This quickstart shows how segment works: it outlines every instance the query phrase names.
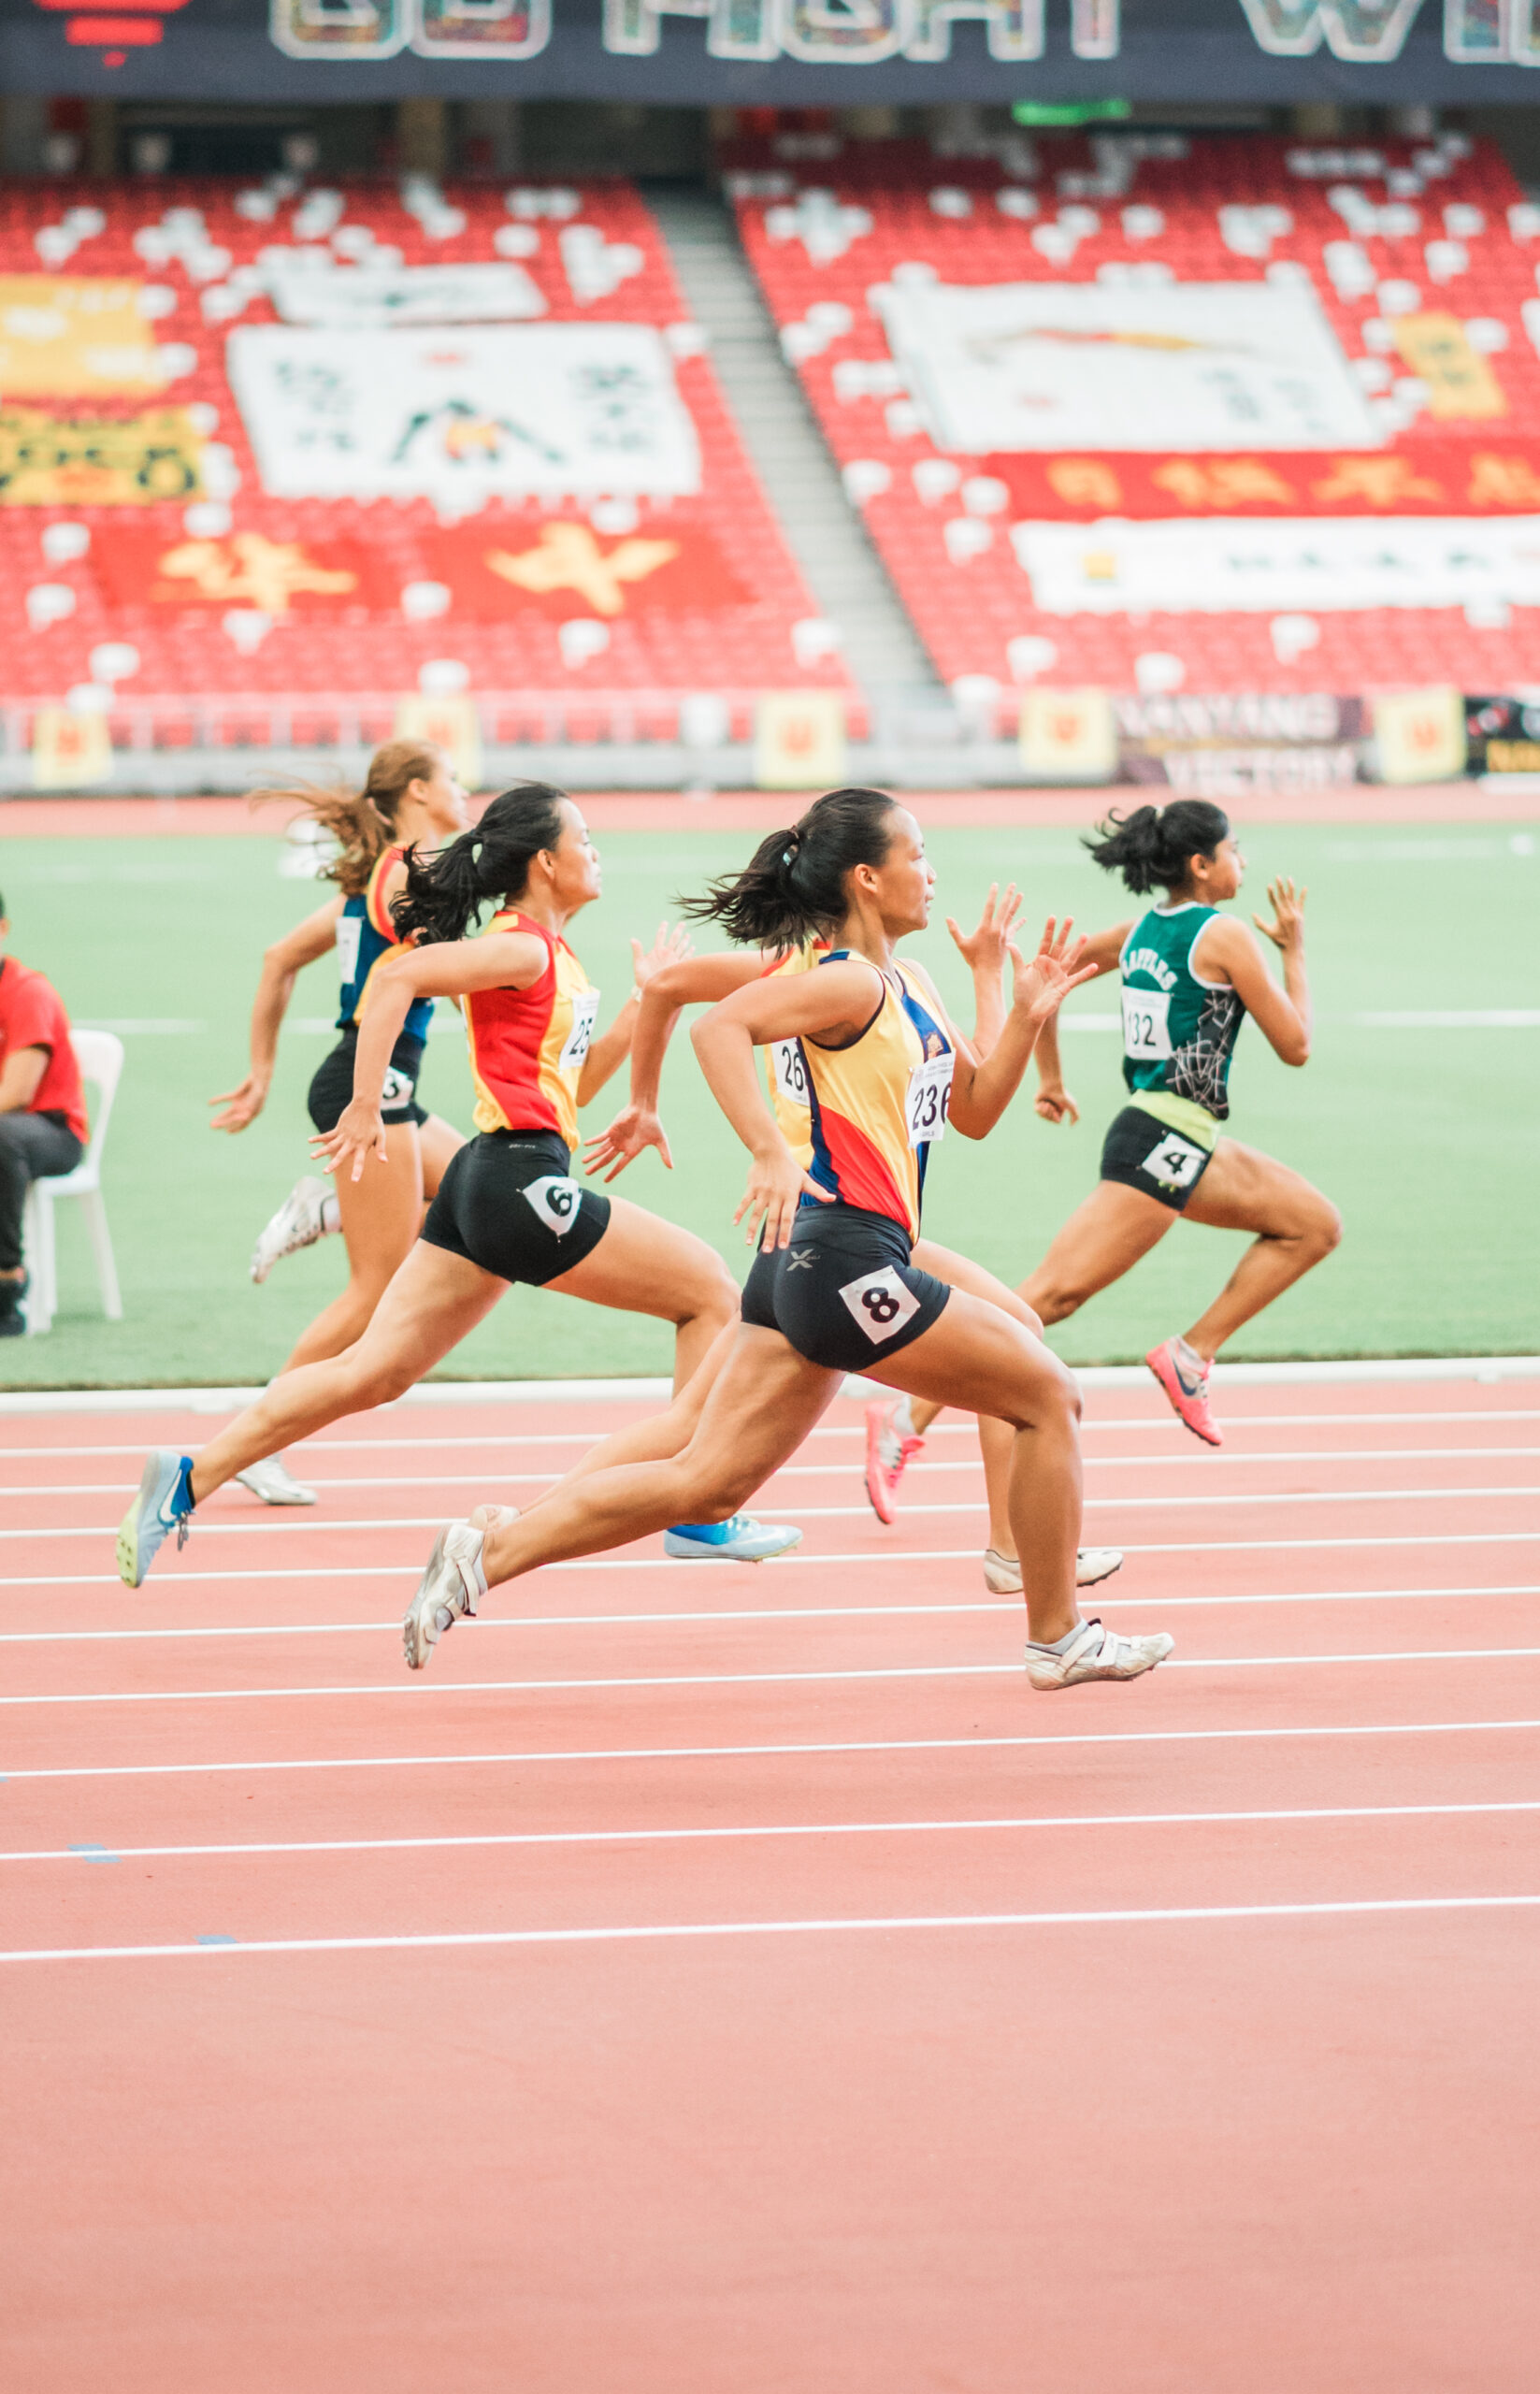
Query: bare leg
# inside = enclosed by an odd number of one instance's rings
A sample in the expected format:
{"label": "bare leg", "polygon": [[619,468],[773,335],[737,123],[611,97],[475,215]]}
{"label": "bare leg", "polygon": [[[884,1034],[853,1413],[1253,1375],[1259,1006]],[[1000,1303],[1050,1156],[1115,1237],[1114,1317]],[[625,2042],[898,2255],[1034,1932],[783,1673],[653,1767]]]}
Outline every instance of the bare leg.
{"label": "bare leg", "polygon": [[463,1134],[440,1118],[431,1115],[418,1129],[422,1165],[423,1196],[429,1203],[437,1194],[446,1170],[454,1154],[466,1142]]}
{"label": "bare leg", "polygon": [[194,1501],[200,1501],[240,1470],[347,1414],[390,1401],[409,1389],[481,1320],[506,1291],[508,1283],[441,1248],[418,1242],[387,1288],[361,1338],[344,1353],[287,1371],[194,1458],[192,1485]]}
{"label": "bare leg", "polygon": [[622,1198],[614,1197],[609,1227],[597,1247],[570,1271],[546,1284],[550,1289],[604,1306],[653,1315],[674,1322],[676,1330],[674,1385],[676,1396],[691,1379],[721,1329],[738,1313],[739,1291],[720,1257],[705,1242]]}
{"label": "bare leg", "polygon": [[[954,1287],[999,1306],[1040,1338],[1043,1323],[1025,1299],[975,1262],[928,1240],[917,1241],[913,1256],[916,1265]],[[1005,1556],[1015,1555],[1009,1517],[1008,1486],[1015,1435],[1009,1423],[981,1414],[977,1427],[986,1477],[990,1526],[989,1546]],[[910,1418],[921,1436],[944,1408],[938,1405],[912,1404]]]}
{"label": "bare leg", "polygon": [[1256,1233],[1255,1243],[1246,1250],[1221,1293],[1186,1334],[1189,1345],[1202,1357],[1210,1360],[1234,1333],[1334,1248],[1342,1236],[1341,1218],[1330,1201],[1300,1175],[1259,1151],[1222,1138],[1186,1208],[1186,1218],[1213,1227]]}
{"label": "bare leg", "polygon": [[343,1176],[335,1182],[351,1273],[347,1288],[307,1327],[283,1367],[285,1373],[343,1353],[362,1336],[380,1301],[417,1238],[423,1213],[424,1171],[418,1129],[414,1124],[392,1125],[387,1133],[387,1161],[372,1160],[358,1181]]}
{"label": "bare leg", "polygon": [[1121,1183],[1102,1180],[1059,1230],[1042,1262],[1022,1285],[1022,1294],[1047,1325],[1067,1319],[1101,1290],[1122,1276],[1168,1233],[1179,1216],[1171,1208]]}

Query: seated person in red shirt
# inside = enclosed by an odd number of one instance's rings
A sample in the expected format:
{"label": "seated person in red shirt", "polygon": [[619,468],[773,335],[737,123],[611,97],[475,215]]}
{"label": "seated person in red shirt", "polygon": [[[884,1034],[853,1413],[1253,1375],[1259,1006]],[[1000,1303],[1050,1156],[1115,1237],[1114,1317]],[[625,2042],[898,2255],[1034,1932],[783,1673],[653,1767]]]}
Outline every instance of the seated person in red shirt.
{"label": "seated person in red shirt", "polygon": [[[64,1004],[47,978],[0,952],[0,1336],[23,1335],[25,1325],[21,1306],[27,1284],[22,1251],[22,1222],[27,1190],[32,1180],[69,1173],[81,1160],[88,1132],[80,1079]],[[0,949],[10,927],[0,898]]]}

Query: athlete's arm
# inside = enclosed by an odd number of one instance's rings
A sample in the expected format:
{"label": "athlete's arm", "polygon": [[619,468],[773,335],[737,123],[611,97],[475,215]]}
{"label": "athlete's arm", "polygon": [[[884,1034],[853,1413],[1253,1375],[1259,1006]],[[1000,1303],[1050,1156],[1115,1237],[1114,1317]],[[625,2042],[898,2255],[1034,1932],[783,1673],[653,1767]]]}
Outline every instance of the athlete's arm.
{"label": "athlete's arm", "polygon": [[583,1107],[602,1089],[632,1049],[642,996],[656,974],[689,957],[690,936],[683,924],[670,930],[666,922],[660,926],[652,949],[644,952],[639,940],[631,940],[634,977],[632,989],[606,1032],[593,1042],[584,1060],[577,1092],[577,1104]]}
{"label": "athlete's arm", "polygon": [[[1080,1118],[1078,1104],[1063,1082],[1060,1057],[1058,1018],[1056,1012],[1042,1024],[1035,1050],[1039,1085],[1034,1109],[1041,1118],[1057,1125],[1061,1122],[1077,1123]],[[1093,978],[1115,971],[1131,925],[1130,921],[1087,936],[1083,963],[1093,967]]]}
{"label": "athlete's arm", "polygon": [[663,967],[643,986],[630,1046],[630,1099],[607,1128],[585,1142],[584,1168],[591,1174],[612,1165],[604,1178],[610,1182],[649,1146],[657,1147],[666,1168],[671,1169],[671,1156],[657,1109],[663,1060],[684,1006],[693,1003],[714,1003],[764,974],[767,960],[754,951],[727,951],[705,957],[684,959]]}
{"label": "athlete's arm", "polygon": [[34,1046],[16,1050],[7,1055],[0,1071],[0,1114],[26,1110],[31,1104],[48,1066],[50,1051],[47,1046]]}
{"label": "athlete's arm", "polygon": [[1004,971],[1014,925],[1023,901],[1015,884],[1010,884],[997,905],[998,884],[991,885],[975,931],[964,936],[953,917],[946,917],[946,928],[971,971],[974,986],[975,1017],[971,1046],[975,1055],[982,1058],[991,1051],[1003,1029],[1007,1009],[1004,995]]}
{"label": "athlete's arm", "polygon": [[1238,919],[1219,915],[1202,928],[1194,945],[1191,964],[1208,979],[1221,979],[1232,986],[1282,1062],[1302,1067],[1309,1059],[1312,1024],[1312,1009],[1304,959],[1303,918],[1304,889],[1296,893],[1292,880],[1279,880],[1268,887],[1274,916],[1269,923],[1254,916],[1257,928],[1283,953],[1284,989],[1274,981],[1258,937]]}
{"label": "athlete's arm", "polygon": [[266,950],[250,1027],[250,1071],[238,1086],[208,1101],[226,1110],[211,1118],[211,1128],[235,1132],[244,1129],[261,1112],[270,1087],[279,1035],[298,972],[334,947],[345,899],[338,893]]}
{"label": "athlete's arm", "polygon": [[948,1120],[965,1136],[981,1139],[992,1129],[1017,1089],[1043,1022],[1056,1011],[1070,989],[1094,975],[1094,969],[1081,967],[1080,942],[1072,940],[1072,923],[1067,918],[1060,929],[1050,917],[1037,953],[1029,961],[1013,944],[1013,1002],[1000,1036],[991,1053],[981,1060],[947,1022],[957,1053]]}

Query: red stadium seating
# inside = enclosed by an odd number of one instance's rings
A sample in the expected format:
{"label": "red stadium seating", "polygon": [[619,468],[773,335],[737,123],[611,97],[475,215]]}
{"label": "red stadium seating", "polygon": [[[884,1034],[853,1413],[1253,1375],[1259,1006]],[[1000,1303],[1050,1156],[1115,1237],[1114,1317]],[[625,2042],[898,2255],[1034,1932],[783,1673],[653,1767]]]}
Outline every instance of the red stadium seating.
{"label": "red stadium seating", "polygon": [[[995,154],[941,158],[917,143],[847,144],[813,163],[776,155],[772,144],[736,151],[729,179],[743,241],[850,491],[943,679],[994,680],[1002,724],[1015,714],[1014,684],[1121,690],[1372,692],[1433,684],[1507,691],[1540,681],[1540,221],[1495,150],[1461,139],[1330,151],[1275,139],[1115,136],[999,144]],[[1370,407],[1381,417],[1388,445],[1368,454],[1299,454],[1263,457],[1040,454],[943,454],[900,374],[869,295],[896,277],[952,285],[1261,282],[1308,276]],[[1492,576],[1463,604],[1264,611],[1050,612],[1038,603],[1011,533],[1017,525],[1231,518],[1245,515],[1265,550],[1268,521],[1528,518],[1512,600]],[[1430,387],[1396,352],[1394,325],[1406,313],[1452,315],[1463,330],[1462,370],[1495,375],[1474,402]]]}
{"label": "red stadium seating", "polygon": [[[850,686],[837,658],[799,665],[792,627],[816,613],[750,467],[673,280],[664,246],[637,192],[623,182],[563,189],[354,182],[324,193],[280,177],[262,186],[162,179],[0,186],[0,275],[5,275],[0,532],[0,605],[29,636],[12,643],[7,696],[10,745],[26,742],[31,710],[85,688],[111,690],[115,736],[132,745],[373,739],[390,731],[397,696],[460,683],[480,701],[486,738],[674,739],[679,698],[698,690],[728,694],[741,726],[761,687]],[[664,505],[586,493],[562,500],[491,500],[467,518],[414,497],[281,498],[266,493],[225,367],[232,329],[278,322],[267,286],[273,251],[339,267],[395,254],[408,267],[512,262],[532,280],[544,324],[637,324],[665,331],[700,454],[700,488]],[[635,575],[612,586],[603,618],[579,587],[488,587],[474,608],[442,576],[476,570],[484,548],[527,559],[557,522],[572,524],[602,560],[632,538],[667,546],[673,578],[667,599],[643,590],[660,552],[649,546]],[[18,288],[13,277],[87,278],[110,310],[112,277],[149,287],[147,339],[159,354],[164,388],[124,394],[120,321],[106,318],[100,395],[80,390],[79,318],[63,391],[47,387],[61,348],[46,282]],[[142,420],[165,409],[188,410],[204,449],[202,490],[139,505],[122,487],[105,497],[101,423],[122,426],[137,471],[155,442]],[[175,454],[148,469],[177,482]]]}

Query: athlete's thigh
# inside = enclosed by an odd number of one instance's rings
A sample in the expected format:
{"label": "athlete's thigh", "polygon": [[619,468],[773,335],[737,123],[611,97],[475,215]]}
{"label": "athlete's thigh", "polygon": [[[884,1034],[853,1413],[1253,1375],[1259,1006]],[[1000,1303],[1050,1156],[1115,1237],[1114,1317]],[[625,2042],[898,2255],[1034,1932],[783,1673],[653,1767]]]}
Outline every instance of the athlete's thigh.
{"label": "athlete's thigh", "polygon": [[704,1475],[719,1458],[731,1460],[733,1477],[756,1489],[803,1441],[842,1389],[846,1375],[812,1363],[799,1354],[778,1331],[739,1322],[727,1358],[714,1378],[684,1458]]}
{"label": "athlete's thigh", "polygon": [[941,1315],[921,1335],[893,1356],[869,1366],[866,1376],[924,1400],[997,1417],[1016,1423],[1029,1422],[1045,1405],[1060,1405],[1068,1394],[1079,1406],[1073,1380],[1066,1366],[1021,1323],[991,1302],[957,1289]]}
{"label": "athlete's thigh", "polygon": [[507,1291],[509,1283],[446,1249],[418,1239],[386,1288],[352,1355],[369,1368],[410,1368],[413,1379],[428,1369],[475,1327]]}
{"label": "athlete's thigh", "polygon": [[449,1163],[455,1152],[466,1143],[463,1134],[440,1118],[431,1114],[417,1129],[422,1163],[423,1192],[425,1199],[430,1200],[436,1195]]}
{"label": "athlete's thigh", "polygon": [[1059,1229],[1043,1260],[1023,1284],[1023,1291],[1046,1291],[1048,1283],[1067,1285],[1081,1296],[1090,1295],[1124,1275],[1167,1233],[1179,1216],[1156,1199],[1119,1182],[1101,1180]]}
{"label": "athlete's thigh", "polygon": [[1289,1236],[1329,1205],[1327,1200],[1304,1176],[1262,1152],[1228,1138],[1220,1138],[1211,1161],[1193,1190],[1186,1209],[1187,1219],[1211,1226],[1274,1236]]}
{"label": "athlete's thigh", "polygon": [[386,1125],[386,1159],[382,1162],[375,1153],[367,1158],[356,1182],[347,1171],[335,1176],[344,1240],[353,1278],[385,1283],[410,1251],[420,1227],[423,1200],[422,1160],[417,1126],[410,1122]]}
{"label": "athlete's thigh", "polygon": [[703,1294],[722,1293],[726,1269],[716,1252],[698,1236],[622,1198],[611,1196],[611,1219],[597,1245],[577,1265],[544,1285],[595,1304],[674,1320],[694,1309]]}
{"label": "athlete's thigh", "polygon": [[915,1243],[911,1259],[914,1266],[956,1290],[961,1290],[1004,1310],[1036,1334],[1041,1333],[1041,1320],[1022,1297],[984,1267],[971,1259],[923,1237]]}

